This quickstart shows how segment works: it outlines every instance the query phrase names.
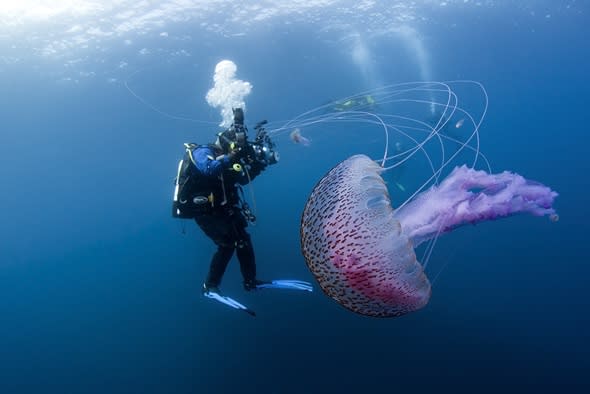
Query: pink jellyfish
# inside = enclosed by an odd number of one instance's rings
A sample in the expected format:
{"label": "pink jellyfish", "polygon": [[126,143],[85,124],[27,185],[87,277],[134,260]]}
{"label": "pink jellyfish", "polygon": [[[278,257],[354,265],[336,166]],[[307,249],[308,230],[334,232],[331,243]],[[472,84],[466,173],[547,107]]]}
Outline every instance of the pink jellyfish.
{"label": "pink jellyfish", "polygon": [[384,169],[365,155],[355,155],[340,163],[325,175],[315,187],[308,199],[301,220],[301,248],[309,268],[326,294],[348,309],[361,314],[377,317],[395,317],[420,309],[428,303],[431,293],[431,285],[415,255],[414,247],[464,224],[485,221],[524,212],[539,216],[556,214],[551,205],[557,194],[546,186],[528,181],[519,175],[508,172],[490,174],[463,166],[455,168],[440,185],[434,186],[418,195],[397,211],[392,208],[387,188],[380,174]]}
{"label": "pink jellyfish", "polygon": [[290,134],[290,138],[294,143],[301,144],[304,146],[309,146],[311,142],[310,140],[303,136],[302,136],[299,128],[295,128]]}
{"label": "pink jellyfish", "polygon": [[[347,309],[365,315],[379,317],[400,316],[424,307],[431,297],[431,285],[424,270],[438,236],[449,232],[459,226],[524,213],[558,219],[552,205],[558,194],[548,187],[511,172],[492,173],[490,164],[480,150],[480,128],[488,108],[488,96],[482,85],[473,81],[409,83],[381,87],[369,92],[384,108],[390,108],[394,113],[378,113],[355,110],[335,112],[325,105],[306,112],[271,132],[279,134],[295,128],[292,139],[298,127],[304,127],[311,133],[318,124],[318,133],[333,129],[326,124],[334,124],[339,138],[332,139],[331,150],[343,141],[343,149],[362,150],[373,130],[384,134],[384,154],[376,161],[365,154],[355,154],[334,167],[317,184],[309,196],[300,223],[301,250],[309,268],[325,293]],[[387,186],[381,175],[387,171],[398,171],[399,167],[412,172],[412,181],[418,182],[413,191],[395,191],[403,196],[393,209]],[[446,135],[448,120],[460,117],[461,136]],[[392,134],[408,148],[389,153],[389,142]],[[414,248],[429,240],[423,264],[417,260]],[[459,106],[459,102],[469,104],[469,111]],[[438,116],[436,122],[431,122],[433,112]]]}

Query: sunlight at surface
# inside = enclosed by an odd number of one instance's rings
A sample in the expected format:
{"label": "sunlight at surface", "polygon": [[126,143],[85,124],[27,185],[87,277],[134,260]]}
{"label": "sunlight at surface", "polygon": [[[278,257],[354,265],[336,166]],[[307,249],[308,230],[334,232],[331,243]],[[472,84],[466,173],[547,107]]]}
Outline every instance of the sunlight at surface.
{"label": "sunlight at surface", "polygon": [[[274,31],[288,36],[294,28],[316,31],[320,40],[329,41],[354,35],[355,39],[348,43],[353,62],[367,74],[371,74],[369,44],[377,37],[387,37],[403,41],[416,59],[423,79],[431,79],[427,49],[422,42],[422,32],[427,31],[429,25],[439,23],[438,11],[454,8],[460,17],[468,7],[485,13],[487,9],[506,7],[505,3],[489,0],[425,0],[421,1],[393,0],[386,2],[371,0],[267,0],[242,3],[228,0],[164,0],[158,1],[138,0],[0,0],[0,66],[37,63],[39,59],[55,62],[56,67],[62,67],[67,77],[73,79],[96,74],[98,69],[116,71],[120,63],[134,65],[152,54],[160,57],[191,56],[199,44],[210,42],[218,38],[233,40],[260,31]],[[528,17],[540,15],[547,24],[555,18],[545,18],[551,0],[520,1],[515,7]],[[563,3],[560,9],[569,10],[574,1]],[[111,53],[118,57],[113,63]],[[453,19],[448,23],[459,23]]]}
{"label": "sunlight at surface", "polygon": [[0,3],[0,18],[5,26],[12,26],[26,24],[32,22],[40,22],[56,18],[62,15],[80,16],[88,14],[101,9],[105,3],[97,2],[73,0],[49,0],[44,1],[36,0],[20,0],[16,1],[8,0],[2,0]]}

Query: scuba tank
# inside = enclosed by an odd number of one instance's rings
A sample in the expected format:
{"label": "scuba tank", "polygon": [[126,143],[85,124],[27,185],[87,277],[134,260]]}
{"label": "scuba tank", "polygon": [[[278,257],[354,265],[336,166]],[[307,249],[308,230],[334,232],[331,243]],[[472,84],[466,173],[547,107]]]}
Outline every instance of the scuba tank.
{"label": "scuba tank", "polygon": [[191,152],[200,146],[193,143],[185,143],[185,155],[179,162],[175,182],[172,205],[172,218],[189,219],[201,214],[210,212],[215,203],[214,199],[214,195],[207,183],[202,182],[200,177],[196,170]]}

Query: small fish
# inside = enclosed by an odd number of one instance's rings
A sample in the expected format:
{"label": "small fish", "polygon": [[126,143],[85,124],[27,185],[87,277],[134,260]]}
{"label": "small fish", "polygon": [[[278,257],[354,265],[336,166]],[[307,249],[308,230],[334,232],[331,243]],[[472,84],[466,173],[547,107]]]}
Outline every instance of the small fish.
{"label": "small fish", "polygon": [[461,127],[464,123],[465,119],[464,118],[460,119],[455,125],[455,129],[456,127],[457,129]]}

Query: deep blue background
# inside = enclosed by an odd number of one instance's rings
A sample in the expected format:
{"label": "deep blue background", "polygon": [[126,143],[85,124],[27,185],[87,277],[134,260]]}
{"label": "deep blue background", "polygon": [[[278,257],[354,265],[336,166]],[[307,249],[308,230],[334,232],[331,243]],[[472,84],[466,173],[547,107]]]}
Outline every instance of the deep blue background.
{"label": "deep blue background", "polygon": [[[243,294],[237,264],[231,263],[222,288],[259,312],[256,319],[201,298],[199,290],[214,247],[190,221],[183,236],[181,223],[170,218],[171,185],[184,141],[209,142],[218,127],[164,117],[136,99],[123,85],[95,77],[76,84],[59,83],[35,67],[5,68],[0,75],[2,130],[0,138],[0,213],[0,393],[32,392],[255,393],[494,391],[513,392],[586,392],[590,365],[587,235],[589,211],[588,104],[590,53],[586,12],[531,19],[501,10],[443,9],[421,33],[430,56],[431,75],[437,80],[474,79],[486,85],[490,98],[490,109],[481,131],[483,148],[495,171],[510,169],[557,189],[560,222],[521,216],[462,229],[440,239],[430,263],[434,273],[445,267],[434,286],[432,299],[425,309],[398,319],[369,319],[346,311],[317,290],[314,294],[271,293]],[[239,64],[238,77],[253,82],[254,90],[247,100],[249,124],[261,119],[284,120],[312,107],[367,88],[345,47],[329,33],[323,41],[310,26],[285,26],[277,22],[241,37],[211,37],[192,43],[198,56],[169,60],[153,55],[133,64],[137,72],[128,82],[135,92],[166,113],[217,122],[217,113],[203,101],[216,63],[226,57]],[[364,151],[361,135],[341,152],[329,151],[332,136],[313,135],[313,146],[306,150],[279,139],[282,161],[254,182],[259,224],[251,229],[261,278],[294,277],[313,281],[298,248],[299,217],[309,191],[325,171],[354,150]],[[385,84],[420,79],[411,53],[392,36],[367,40],[376,72]]]}

